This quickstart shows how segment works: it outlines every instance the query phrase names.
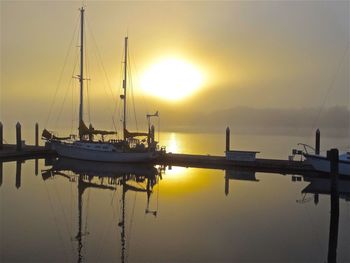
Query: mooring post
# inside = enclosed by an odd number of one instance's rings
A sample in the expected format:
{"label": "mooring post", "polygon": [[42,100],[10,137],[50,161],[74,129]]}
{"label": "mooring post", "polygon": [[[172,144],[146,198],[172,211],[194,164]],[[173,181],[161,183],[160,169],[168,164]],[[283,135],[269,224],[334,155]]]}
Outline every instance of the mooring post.
{"label": "mooring post", "polygon": [[230,151],[230,129],[228,126],[226,129],[226,152]]}
{"label": "mooring post", "polygon": [[3,148],[3,125],[0,121],[0,150],[4,149]]}
{"label": "mooring post", "polygon": [[328,257],[328,263],[336,263],[337,259],[337,246],[338,238],[339,216],[339,201],[338,182],[339,160],[339,154],[338,149],[332,149],[329,151],[327,151],[327,157],[330,162],[331,198],[331,208],[330,227],[329,234]]}
{"label": "mooring post", "polygon": [[316,130],[315,143],[315,154],[318,155],[320,154],[320,130],[318,129]]}
{"label": "mooring post", "polygon": [[21,161],[17,161],[16,164],[16,182],[15,184],[17,189],[19,189],[21,186],[21,167],[22,163]]}
{"label": "mooring post", "polygon": [[17,121],[16,128],[16,149],[17,151],[21,151],[22,149],[21,133],[21,124],[18,122]]}
{"label": "mooring post", "polygon": [[39,126],[37,122],[35,125],[35,146],[39,146]]}

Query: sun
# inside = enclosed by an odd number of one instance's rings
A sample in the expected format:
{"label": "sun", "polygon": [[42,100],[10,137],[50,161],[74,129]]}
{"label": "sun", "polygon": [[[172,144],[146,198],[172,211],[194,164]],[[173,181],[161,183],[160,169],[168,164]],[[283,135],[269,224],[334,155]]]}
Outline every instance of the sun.
{"label": "sun", "polygon": [[180,101],[192,95],[202,87],[203,83],[203,75],[200,70],[190,63],[184,60],[173,58],[167,58],[160,60],[145,70],[140,80],[140,84],[142,91],[148,95],[153,96],[170,101]]}

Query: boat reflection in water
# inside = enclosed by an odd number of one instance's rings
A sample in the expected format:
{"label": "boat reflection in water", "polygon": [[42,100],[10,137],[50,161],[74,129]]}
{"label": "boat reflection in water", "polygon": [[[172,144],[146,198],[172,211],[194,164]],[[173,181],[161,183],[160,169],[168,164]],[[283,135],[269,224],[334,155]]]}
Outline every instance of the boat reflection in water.
{"label": "boat reflection in water", "polygon": [[[327,262],[337,262],[337,249],[338,243],[339,221],[339,199],[343,199],[348,202],[350,201],[350,180],[346,177],[342,176],[333,178],[327,177],[323,174],[318,175],[314,174],[315,175],[292,176],[292,182],[299,182],[303,181],[309,183],[301,192],[303,195],[302,199],[296,201],[301,204],[303,204],[312,200],[316,206],[319,202],[319,195],[330,195],[331,207],[329,232],[328,253]],[[237,169],[233,170],[225,170],[225,194],[229,195],[229,180],[241,180],[254,182],[258,182],[255,175],[255,171],[252,169]],[[314,197],[307,197],[311,194]]]}
{"label": "boat reflection in water", "polygon": [[327,262],[337,262],[337,247],[338,243],[339,221],[339,199],[343,199],[349,202],[350,200],[350,180],[347,180],[346,177],[338,178],[338,176],[334,176],[333,178],[315,177],[304,177],[304,181],[310,182],[302,191],[304,194],[304,199],[307,194],[314,194],[314,202],[316,206],[319,201],[319,194],[330,195],[331,206],[330,221],[329,235],[328,252],[328,258]]}
{"label": "boat reflection in water", "polygon": [[147,205],[145,211],[146,214],[151,214],[157,217],[157,210],[153,211],[149,209],[149,203],[153,188],[161,177],[161,168],[157,168],[151,165],[139,164],[105,163],[79,160],[64,158],[60,158],[53,161],[52,168],[42,171],[42,176],[44,180],[58,176],[62,176],[68,179],[72,182],[77,182],[78,192],[78,232],[75,238],[78,243],[78,262],[83,262],[83,238],[88,232],[82,232],[83,196],[84,192],[87,188],[91,188],[116,191],[118,186],[122,189],[120,219],[117,225],[120,227],[121,249],[121,262],[125,262],[126,239],[125,228],[125,208],[126,210],[125,200],[127,191],[140,192],[145,192],[147,195]]}

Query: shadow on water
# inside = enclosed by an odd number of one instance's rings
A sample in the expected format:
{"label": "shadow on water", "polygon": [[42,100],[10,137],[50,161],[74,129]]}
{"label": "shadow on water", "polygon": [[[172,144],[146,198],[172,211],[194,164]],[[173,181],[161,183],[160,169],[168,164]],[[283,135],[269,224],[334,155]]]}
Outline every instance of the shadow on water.
{"label": "shadow on water", "polygon": [[[147,196],[147,202],[145,213],[157,217],[157,210],[149,210],[149,204],[153,188],[162,178],[162,173],[165,168],[142,164],[127,164],[107,163],[84,161],[62,158],[46,160],[44,164],[52,167],[41,172],[43,181],[60,176],[72,182],[77,184],[78,200],[78,224],[77,233],[74,239],[77,241],[77,262],[82,262],[84,258],[83,251],[83,237],[89,234],[87,230],[82,230],[83,220],[83,196],[86,189],[91,188],[103,190],[115,191],[118,187],[122,189],[120,218],[118,224],[120,231],[121,257],[120,255],[121,262],[127,262],[126,251],[125,213],[126,203],[125,201],[127,192],[144,192]],[[339,198],[350,202],[350,179],[338,176],[336,171],[335,176],[327,177],[323,175],[317,176],[314,175],[292,176],[292,181],[297,182],[302,181],[310,183],[301,191],[304,197],[296,202],[303,204],[313,199],[315,205],[318,205],[319,199],[319,195],[330,195],[331,207],[329,232],[328,253],[327,262],[337,262],[337,254],[339,223]],[[224,189],[225,195],[229,194],[230,180],[241,180],[253,182],[260,182],[256,178],[254,169],[236,170],[225,170],[225,185]],[[23,161],[20,160],[16,162],[16,176],[15,185],[18,190],[21,186],[21,174]],[[3,163],[0,162],[0,186],[2,185],[3,177]],[[38,160],[35,160],[35,174],[38,174]],[[307,195],[313,195],[312,199],[307,197]]]}

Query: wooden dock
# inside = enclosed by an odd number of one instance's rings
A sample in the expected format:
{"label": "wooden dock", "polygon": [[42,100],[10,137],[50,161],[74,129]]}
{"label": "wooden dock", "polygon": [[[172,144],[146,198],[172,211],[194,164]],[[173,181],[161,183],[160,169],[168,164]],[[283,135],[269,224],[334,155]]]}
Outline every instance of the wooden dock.
{"label": "wooden dock", "polygon": [[52,157],[56,155],[57,154],[53,151],[48,149],[43,146],[39,146],[27,145],[23,146],[21,150],[19,152],[17,149],[15,144],[4,144],[2,150],[0,150],[0,162],[6,162],[19,160],[34,159]]}
{"label": "wooden dock", "polygon": [[257,172],[268,172],[286,174],[311,174],[316,173],[312,166],[301,161],[278,160],[276,159],[265,159],[259,158],[254,161],[238,161],[228,160],[223,156],[199,155],[179,154],[169,153],[165,153],[157,162],[157,164],[198,168],[219,169],[225,170],[230,169],[238,168],[241,170],[247,169],[248,170],[253,170]]}
{"label": "wooden dock", "polygon": [[[257,172],[266,172],[286,174],[310,174],[315,172],[311,166],[300,161],[295,161],[271,159],[257,159],[254,161],[239,161],[227,160],[225,156],[200,155],[168,153],[165,153],[152,163],[155,165],[177,166],[199,168],[216,169],[220,169],[224,170],[237,168],[241,169],[253,170]],[[21,160],[44,158],[51,158],[56,157],[57,154],[53,151],[48,149],[43,146],[23,146],[22,150],[18,151],[16,149],[16,145],[12,144],[4,144],[2,150],[0,150],[0,162],[5,162]]]}

